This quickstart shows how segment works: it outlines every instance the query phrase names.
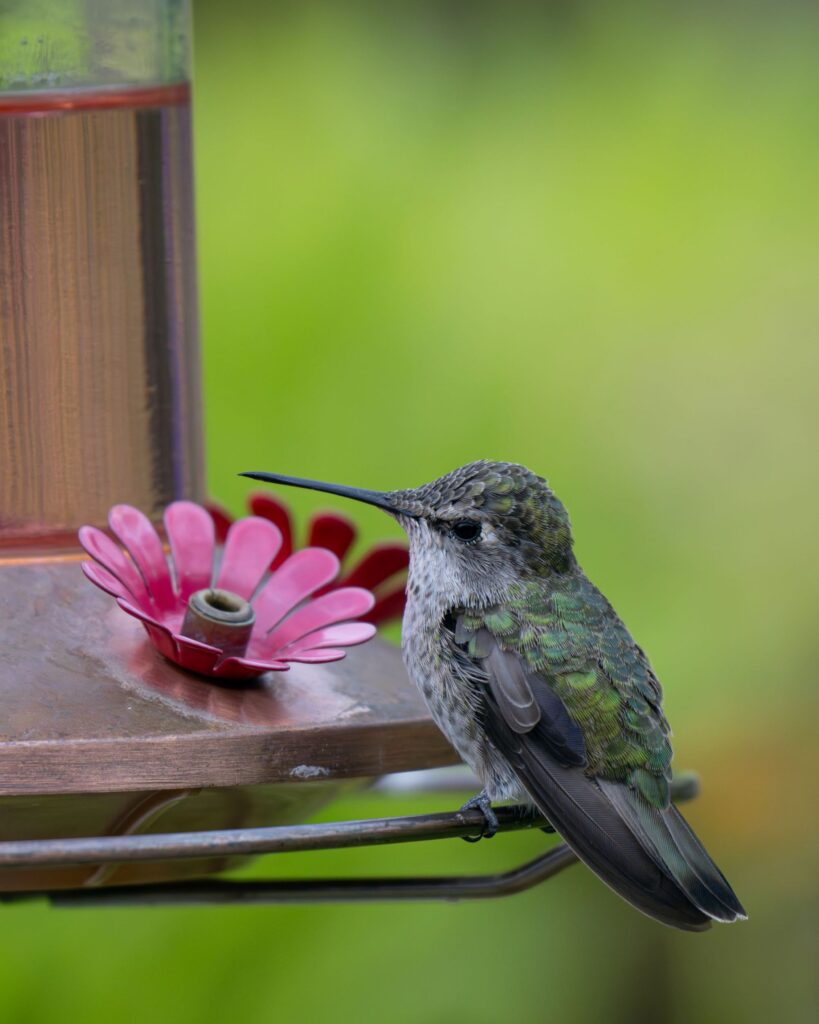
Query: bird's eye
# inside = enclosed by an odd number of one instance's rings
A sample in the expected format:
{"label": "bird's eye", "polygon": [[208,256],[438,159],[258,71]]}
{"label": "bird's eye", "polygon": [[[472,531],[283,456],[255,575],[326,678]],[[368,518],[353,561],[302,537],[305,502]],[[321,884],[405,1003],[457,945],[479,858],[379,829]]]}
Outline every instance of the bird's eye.
{"label": "bird's eye", "polygon": [[480,538],[481,532],[481,524],[471,520],[461,520],[454,523],[451,528],[451,534],[464,543],[474,543]]}

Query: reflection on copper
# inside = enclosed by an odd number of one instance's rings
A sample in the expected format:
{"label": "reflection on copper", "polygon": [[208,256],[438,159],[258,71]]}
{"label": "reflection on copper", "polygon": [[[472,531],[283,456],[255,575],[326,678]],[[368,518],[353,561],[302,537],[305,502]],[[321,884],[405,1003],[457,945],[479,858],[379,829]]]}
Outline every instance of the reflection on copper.
{"label": "reflection on copper", "polygon": [[177,667],[175,671],[167,672],[165,659],[154,649],[137,623],[110,613],[104,619],[110,634],[110,652],[121,659],[134,689],[171,701],[186,713],[206,716],[215,720],[247,725],[287,728],[309,721],[315,724],[335,721],[342,717],[354,717],[356,700],[344,691],[343,678],[356,672],[357,651],[351,650],[345,660],[331,666],[293,664],[288,671],[266,674],[254,680],[236,682],[202,677]]}
{"label": "reflection on copper", "polygon": [[[171,807],[190,796],[196,794],[199,790],[186,789],[168,792],[159,791],[138,795],[134,801],[106,831],[105,835],[131,835],[143,832],[148,826],[153,824]],[[82,884],[86,887],[98,886],[109,882],[118,865],[102,863],[91,871]]]}

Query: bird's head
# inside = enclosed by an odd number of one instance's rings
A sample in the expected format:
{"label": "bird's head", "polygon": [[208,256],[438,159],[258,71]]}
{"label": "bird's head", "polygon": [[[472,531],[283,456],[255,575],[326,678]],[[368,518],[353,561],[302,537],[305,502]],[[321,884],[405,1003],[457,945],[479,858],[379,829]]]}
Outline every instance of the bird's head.
{"label": "bird's head", "polygon": [[273,474],[249,472],[241,475],[268,482],[301,487],[338,495],[379,507],[397,519],[409,536],[412,575],[424,575],[428,585],[474,603],[489,602],[516,580],[566,572],[574,563],[571,532],[567,511],[543,479],[521,465],[477,460],[415,489],[381,492]]}

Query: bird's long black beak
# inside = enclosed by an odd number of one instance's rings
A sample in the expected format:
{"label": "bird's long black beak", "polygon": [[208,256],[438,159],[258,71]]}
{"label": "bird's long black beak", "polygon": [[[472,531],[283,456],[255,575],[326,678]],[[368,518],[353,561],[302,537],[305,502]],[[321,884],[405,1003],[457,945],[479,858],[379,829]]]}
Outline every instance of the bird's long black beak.
{"label": "bird's long black beak", "polygon": [[309,489],[336,495],[375,506],[395,515],[413,516],[413,514],[397,507],[393,504],[388,493],[312,480],[262,472],[245,472],[238,475],[266,482]]}

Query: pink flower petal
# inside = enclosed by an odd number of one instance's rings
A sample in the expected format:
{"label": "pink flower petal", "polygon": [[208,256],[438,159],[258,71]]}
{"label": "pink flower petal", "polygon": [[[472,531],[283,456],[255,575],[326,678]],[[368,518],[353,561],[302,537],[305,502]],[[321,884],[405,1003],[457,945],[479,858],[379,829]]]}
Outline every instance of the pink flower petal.
{"label": "pink flower petal", "polygon": [[178,661],[177,649],[169,630],[163,626],[147,622],[143,622],[144,627],[154,647],[166,658],[174,662]]}
{"label": "pink flower petal", "polygon": [[322,547],[332,551],[340,560],[344,558],[357,537],[357,531],[352,521],[338,513],[328,512],[314,515],[309,522],[307,545],[313,547]]}
{"label": "pink flower petal", "polygon": [[310,602],[303,607],[296,610],[269,635],[266,646],[267,651],[277,651],[292,642],[316,630],[335,623],[354,618],[367,612],[374,605],[374,597],[370,592],[359,588],[346,588],[332,591]]}
{"label": "pink flower petal", "polygon": [[339,566],[338,560],[329,550],[318,548],[308,548],[295,553],[277,570],[273,573],[253,603],[257,623],[249,647],[249,653],[255,657],[260,647],[268,648],[265,634],[298,604],[337,574]]}
{"label": "pink flower petal", "polygon": [[215,536],[213,519],[202,506],[186,501],[177,501],[168,506],[164,515],[164,521],[169,540],[174,567],[177,593],[180,601],[184,602],[196,591],[210,586],[212,577]]}
{"label": "pink flower petal", "polygon": [[330,649],[312,649],[299,652],[291,657],[288,657],[290,661],[302,663],[321,663],[337,661],[343,659],[346,655],[346,650],[329,648]]}
{"label": "pink flower petal", "polygon": [[160,653],[171,660],[176,661],[177,657],[177,652],[175,643],[169,629],[142,609],[135,606],[125,599],[118,597],[117,602],[122,610],[142,622],[151,641]]}
{"label": "pink flower petal", "polygon": [[217,587],[238,594],[247,600],[251,597],[272,560],[282,545],[282,535],[278,527],[265,518],[249,517],[235,522],[230,528],[223,555]]}
{"label": "pink flower petal", "polygon": [[217,665],[212,674],[222,678],[253,678],[266,671],[286,671],[290,669],[286,661],[278,660],[257,660],[232,657],[226,659]]}
{"label": "pink flower petal", "polygon": [[160,540],[153,526],[145,515],[139,510],[127,505],[116,505],[109,511],[109,526],[126,548],[139,569],[160,613],[166,614],[176,611],[179,603],[174,593],[168,564],[164,554]]}
{"label": "pink flower petal", "polygon": [[115,597],[127,598],[131,596],[123,584],[105,568],[93,562],[85,562],[80,565],[83,572],[89,580],[102,590]]}
{"label": "pink flower petal", "polygon": [[341,647],[354,646],[368,641],[376,632],[376,628],[371,624],[363,622],[347,622],[320,629],[303,636],[281,649],[281,656],[289,658],[300,651],[337,646]]}
{"label": "pink flower petal", "polygon": [[153,606],[153,600],[140,573],[134,564],[114,541],[99,529],[89,526],[82,526],[78,534],[81,545],[91,557],[119,580],[137,604],[147,606]]}
{"label": "pink flower petal", "polygon": [[282,545],[270,567],[271,571],[275,570],[288,559],[293,550],[293,533],[290,512],[284,503],[264,492],[256,492],[250,496],[248,504],[254,515],[268,520],[278,527],[282,536]]}
{"label": "pink flower petal", "polygon": [[[221,650],[183,635],[179,631],[189,595],[211,584],[217,524],[205,509],[190,502],[174,502],[165,512],[165,521],[177,586],[159,535],[144,513],[127,505],[114,506],[109,515],[110,528],[125,547],[125,551],[103,532],[87,526],[80,531],[80,541],[94,560],[81,566],[90,581],[114,596],[122,610],[141,621],[154,647],[168,659],[199,674],[228,678],[252,678],[270,670],[286,671],[290,662],[321,663],[343,659],[347,647],[367,641],[376,631],[369,622],[349,620],[375,611],[373,594],[359,587],[344,586],[315,598],[338,574],[340,554],[347,552],[355,537],[355,527],[341,516],[330,514],[313,517],[310,538],[324,546],[305,549],[281,561],[293,540],[287,508],[265,494],[255,498],[253,507],[264,514],[230,525],[216,585],[251,599],[270,563],[279,565],[253,602],[257,620],[246,658],[224,657]],[[387,545],[387,562],[376,550],[364,558],[350,576],[377,580],[376,565],[386,578],[405,567],[405,551],[400,545]],[[382,601],[404,599],[402,590],[388,593]],[[226,513],[217,509],[214,516],[224,524],[229,520]],[[275,520],[287,531],[283,537]]]}
{"label": "pink flower petal", "polygon": [[135,605],[126,598],[117,598],[117,604],[128,614],[138,619],[144,623],[149,623],[157,625],[166,630],[166,628],[156,617],[152,610],[147,610]]}
{"label": "pink flower petal", "polygon": [[221,655],[220,649],[200,642],[176,632],[173,637],[177,647],[176,662],[187,669],[207,675],[211,675]]}
{"label": "pink flower petal", "polygon": [[371,548],[338,585],[357,586],[372,589],[383,583],[395,574],[407,570],[409,563],[409,553],[406,546],[397,542],[380,544]]}

